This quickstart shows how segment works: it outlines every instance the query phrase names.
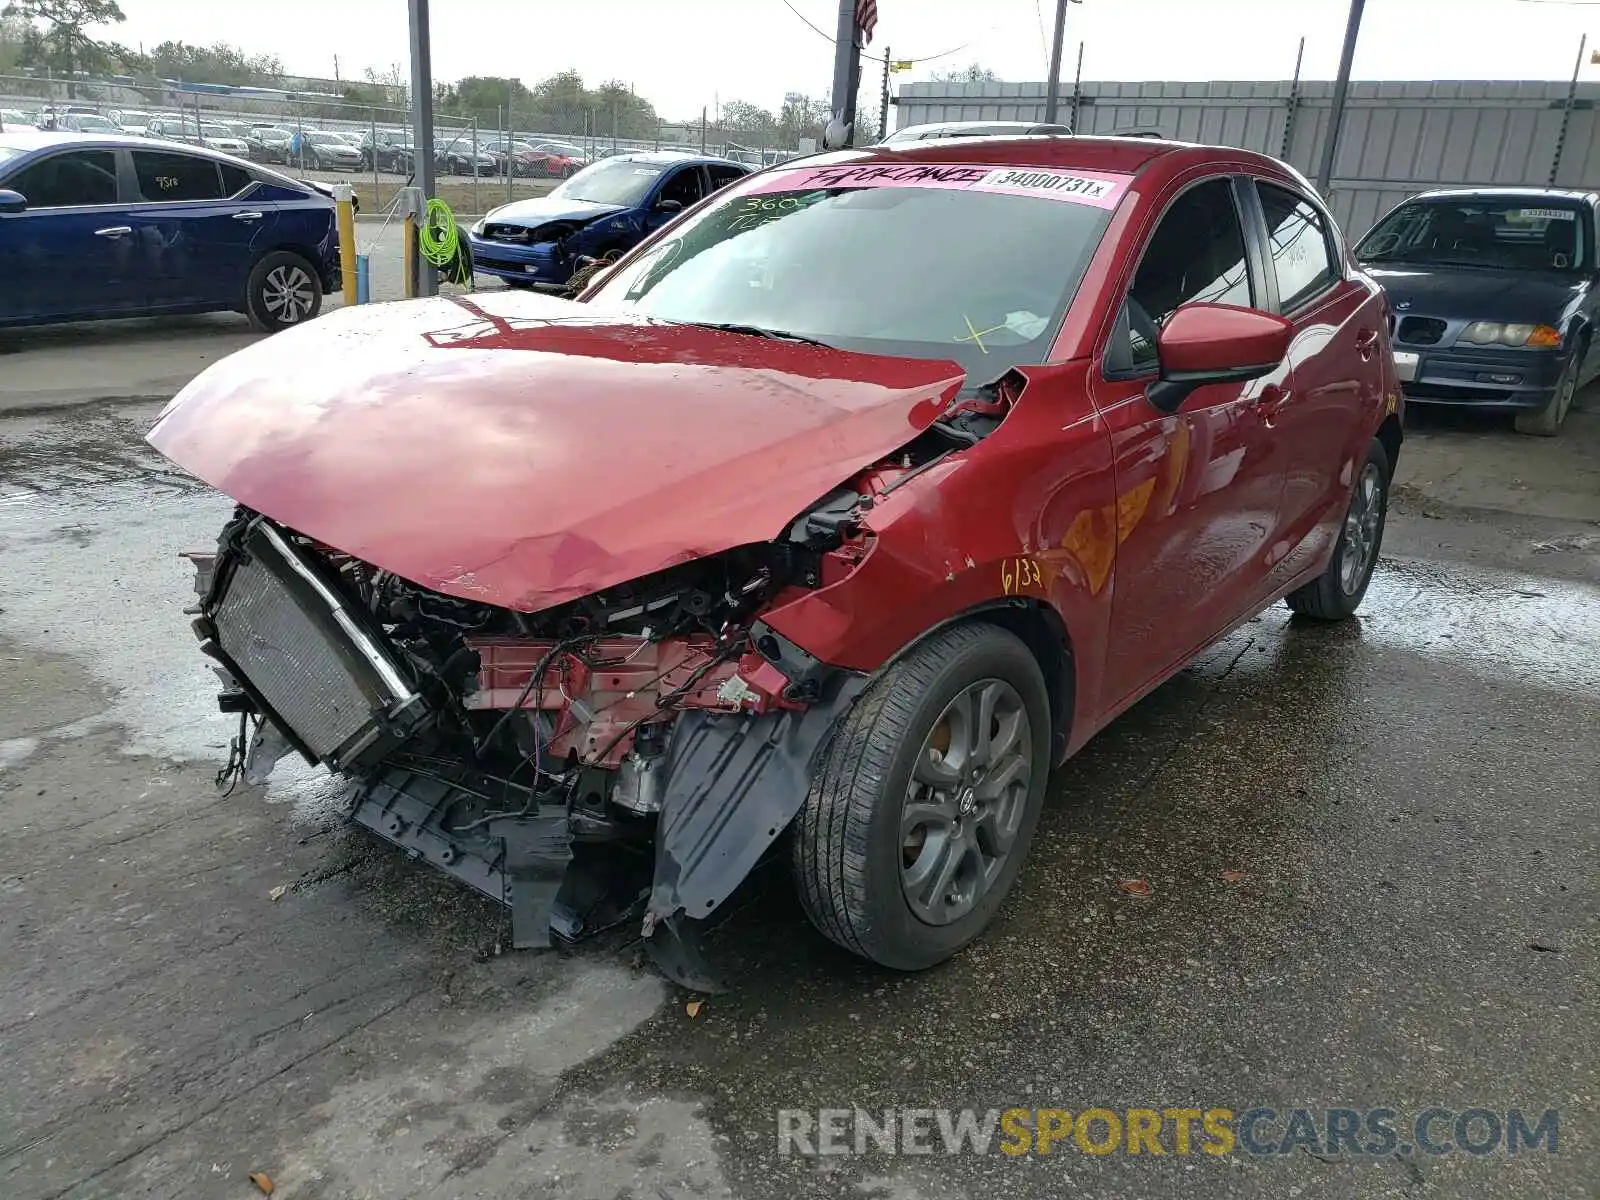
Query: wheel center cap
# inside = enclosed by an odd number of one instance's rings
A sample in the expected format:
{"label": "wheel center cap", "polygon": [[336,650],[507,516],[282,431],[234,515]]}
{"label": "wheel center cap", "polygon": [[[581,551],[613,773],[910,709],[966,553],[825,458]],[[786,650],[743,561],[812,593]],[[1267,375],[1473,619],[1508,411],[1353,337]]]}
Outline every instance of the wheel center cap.
{"label": "wheel center cap", "polygon": [[962,790],[958,799],[958,810],[960,814],[965,815],[969,814],[974,810],[976,803],[976,797],[974,788],[969,787]]}

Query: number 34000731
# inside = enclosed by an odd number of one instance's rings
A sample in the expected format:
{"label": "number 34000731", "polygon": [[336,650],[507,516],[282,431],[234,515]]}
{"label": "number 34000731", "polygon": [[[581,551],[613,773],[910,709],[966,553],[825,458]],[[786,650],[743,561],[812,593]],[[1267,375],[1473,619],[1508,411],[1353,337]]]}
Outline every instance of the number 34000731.
{"label": "number 34000731", "polygon": [[1043,577],[1041,567],[1037,560],[1030,558],[1012,558],[1001,561],[1001,579],[1004,593],[1009,595],[1031,586],[1043,586]]}

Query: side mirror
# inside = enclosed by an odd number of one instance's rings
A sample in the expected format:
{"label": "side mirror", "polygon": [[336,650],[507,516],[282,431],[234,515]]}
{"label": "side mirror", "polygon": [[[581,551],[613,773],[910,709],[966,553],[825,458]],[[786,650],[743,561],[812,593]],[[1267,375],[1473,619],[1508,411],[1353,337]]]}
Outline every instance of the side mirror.
{"label": "side mirror", "polygon": [[681,212],[684,206],[682,202],[672,199],[662,199],[657,201],[655,207],[657,211],[672,213]]}
{"label": "side mirror", "polygon": [[0,188],[0,215],[20,213],[27,208],[27,200],[21,193],[14,190]]}
{"label": "side mirror", "polygon": [[1163,412],[1175,412],[1194,389],[1207,384],[1247,382],[1271,373],[1285,360],[1293,334],[1293,324],[1284,318],[1252,309],[1209,303],[1194,303],[1179,308],[1170,316],[1158,335],[1157,347],[1161,370],[1159,380],[1146,390],[1150,403]]}

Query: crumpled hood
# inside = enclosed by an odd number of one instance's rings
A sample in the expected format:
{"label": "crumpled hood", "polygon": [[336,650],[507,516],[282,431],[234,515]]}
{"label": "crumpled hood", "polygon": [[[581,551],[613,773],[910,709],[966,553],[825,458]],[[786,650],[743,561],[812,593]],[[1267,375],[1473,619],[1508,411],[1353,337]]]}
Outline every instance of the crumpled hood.
{"label": "crumpled hood", "polygon": [[484,218],[486,222],[520,225],[532,228],[551,221],[564,220],[585,222],[607,215],[623,211],[623,206],[571,199],[550,195],[517,201],[494,209]]}
{"label": "crumpled hood", "polygon": [[601,313],[570,301],[510,292],[344,309],[252,345],[205,370],[168,405],[148,437],[151,444],[178,465],[239,502],[300,532],[425,587],[494,605],[534,612],[699,556],[777,538],[800,512],[859,470],[908,442],[942,412],[965,380],[955,363],[872,356]]}

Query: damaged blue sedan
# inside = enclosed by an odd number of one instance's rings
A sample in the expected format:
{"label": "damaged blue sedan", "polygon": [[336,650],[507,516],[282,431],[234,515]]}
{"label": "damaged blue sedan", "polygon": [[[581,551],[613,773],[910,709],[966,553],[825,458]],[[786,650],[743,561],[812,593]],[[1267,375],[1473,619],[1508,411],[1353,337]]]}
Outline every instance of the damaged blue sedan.
{"label": "damaged blue sedan", "polygon": [[752,171],[750,166],[724,159],[669,152],[639,152],[605,158],[574,175],[546,196],[521,200],[494,209],[472,227],[468,237],[474,272],[495,276],[515,286],[560,292],[583,258],[616,258],[685,210]]}

